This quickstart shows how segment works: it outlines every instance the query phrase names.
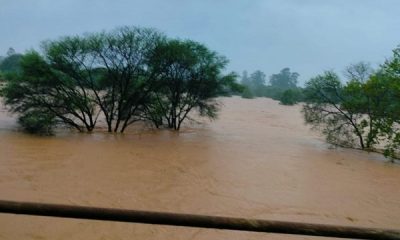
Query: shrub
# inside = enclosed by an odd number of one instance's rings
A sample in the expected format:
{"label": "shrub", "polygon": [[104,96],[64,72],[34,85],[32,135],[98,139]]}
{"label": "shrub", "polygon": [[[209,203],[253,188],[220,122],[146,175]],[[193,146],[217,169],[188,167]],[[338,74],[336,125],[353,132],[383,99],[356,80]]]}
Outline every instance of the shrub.
{"label": "shrub", "polygon": [[36,111],[31,111],[26,113],[25,113],[19,117],[18,122],[26,132],[34,134],[45,135],[52,135],[54,127],[56,123],[54,114],[44,112]]}

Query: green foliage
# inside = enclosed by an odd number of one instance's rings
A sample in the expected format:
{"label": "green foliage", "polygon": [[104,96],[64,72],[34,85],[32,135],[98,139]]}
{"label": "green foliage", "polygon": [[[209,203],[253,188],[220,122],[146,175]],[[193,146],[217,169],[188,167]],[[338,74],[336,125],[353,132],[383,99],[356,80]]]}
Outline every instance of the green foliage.
{"label": "green foliage", "polygon": [[5,76],[4,75],[0,70],[0,83],[5,81]]}
{"label": "green foliage", "polygon": [[369,80],[366,85],[366,91],[372,100],[372,106],[371,110],[376,118],[377,126],[377,130],[380,136],[384,136],[386,140],[386,144],[384,154],[389,157],[394,158],[399,158],[400,144],[400,87],[400,48],[394,49],[392,58],[387,60],[381,67],[380,71]]}
{"label": "green foliage", "polygon": [[248,77],[246,71],[244,72],[242,77],[241,84],[247,88],[248,89],[244,91],[250,91],[250,95],[249,93],[244,94],[247,96],[254,95],[252,96],[262,97],[264,94],[265,85],[266,79],[266,75],[261,71],[257,70]]}
{"label": "green foliage", "polygon": [[400,147],[400,133],[399,129],[400,117],[400,57],[399,50],[395,48],[393,58],[389,60],[375,73],[370,68],[368,64],[362,63],[356,65],[352,65],[346,69],[349,80],[346,84],[342,84],[337,75],[332,72],[327,72],[312,79],[306,83],[305,96],[306,103],[303,108],[304,117],[307,123],[313,126],[314,129],[319,129],[325,135],[328,142],[337,145],[355,148],[359,148],[370,151],[379,151],[383,150],[384,155],[391,158],[398,158]]}
{"label": "green foliage", "polygon": [[328,71],[323,74],[317,76],[313,78],[305,84],[305,98],[306,102],[309,102],[323,104],[335,104],[339,103],[341,99],[341,95],[343,88],[343,86],[337,74],[331,71]]}
{"label": "green foliage", "polygon": [[347,96],[345,94],[344,88],[337,74],[333,72],[326,72],[313,78],[306,83],[305,94],[305,104],[303,107],[303,111],[306,123],[312,125],[314,129],[320,130],[325,136],[327,141],[331,144],[348,147],[356,147],[357,137],[359,138],[359,147],[364,149],[364,140],[361,132],[362,128],[360,124],[361,120],[361,116],[353,112],[348,112],[344,107],[345,104],[352,105],[345,100]]}
{"label": "green foliage", "polygon": [[293,89],[288,89],[283,92],[282,95],[279,100],[280,100],[280,103],[284,105],[293,105],[303,100],[302,90],[300,88],[297,88]]}
{"label": "green foliage", "polygon": [[267,97],[272,99],[277,100],[286,105],[291,105],[298,102],[302,100],[302,90],[297,87],[297,79],[300,75],[297,73],[291,73],[289,68],[283,68],[279,74],[273,74],[270,78],[270,85],[266,85],[266,75],[262,72],[258,70],[253,73],[249,77],[246,71],[243,72],[241,83],[248,88],[243,92],[243,96],[247,98],[260,97]]}
{"label": "green foliage", "polygon": [[252,94],[251,90],[247,87],[246,86],[241,95],[242,98],[250,99],[253,99],[254,97],[253,92]]}
{"label": "green foliage", "polygon": [[19,116],[18,121],[18,122],[26,132],[34,134],[43,135],[52,135],[53,133],[53,129],[56,124],[55,115],[52,114],[48,112],[32,111],[28,111],[30,112],[26,112]]}
{"label": "green foliage", "polygon": [[[41,113],[51,113],[66,124],[76,128],[81,132],[83,129],[83,124],[89,132],[94,127],[87,118],[90,119],[91,113],[95,107],[85,96],[85,91],[80,91],[75,84],[72,79],[55,70],[38,52],[30,52],[23,56],[21,60],[21,73],[13,75],[13,77],[7,77],[8,81],[3,90],[3,94],[5,99],[5,103],[10,106],[12,111],[23,115],[27,112],[34,112],[35,116]],[[31,119],[31,115],[29,115],[28,121]]]}
{"label": "green foliage", "polygon": [[270,86],[266,86],[264,89],[263,96],[269,98],[271,98],[278,101],[281,99],[282,95],[285,90],[276,87]]}
{"label": "green foliage", "polygon": [[165,125],[178,130],[184,120],[189,118],[189,112],[197,110],[200,116],[216,118],[219,104],[214,100],[218,96],[243,92],[244,87],[236,82],[236,74],[232,73],[223,75],[222,71],[228,62],[225,58],[210,50],[201,44],[191,41],[170,40],[160,33],[152,29],[133,27],[122,27],[113,31],[70,37],[65,37],[55,41],[47,41],[42,44],[43,54],[33,51],[21,57],[20,62],[21,70],[13,72],[2,92],[6,102],[13,112],[20,114],[20,122],[26,130],[33,132],[45,131],[50,124],[48,117],[50,113],[52,118],[80,131],[93,131],[100,115],[104,116],[109,132],[123,132],[129,124],[142,120],[149,120],[157,126]]}
{"label": "green foliage", "polygon": [[189,113],[196,109],[200,115],[213,119],[217,116],[218,104],[214,99],[218,96],[227,94],[231,91],[239,91],[242,87],[235,82],[236,74],[223,75],[222,71],[225,67],[228,61],[223,57],[219,56],[216,52],[211,51],[201,44],[193,41],[169,40],[158,45],[151,61],[151,69],[159,78],[158,84],[159,88],[154,94],[155,101],[147,112],[147,118],[152,120],[157,127],[161,122],[170,128],[179,130],[183,121],[189,118]]}
{"label": "green foliage", "polygon": [[8,56],[0,62],[0,71],[4,73],[17,73],[21,71],[21,65],[20,65],[23,54],[15,54]]}
{"label": "green foliage", "polygon": [[[83,37],[68,37],[59,41],[48,43],[46,47],[48,53],[48,57],[52,62],[53,66],[65,76],[83,92],[86,101],[98,106],[105,118],[109,132],[123,132],[128,125],[141,119],[145,103],[149,100],[149,96],[156,87],[156,76],[150,67],[150,61],[158,44],[166,40],[164,35],[152,29],[133,27],[122,27],[110,32],[105,32],[94,34],[89,34]],[[89,116],[99,116],[95,112],[96,108],[92,108]]]}
{"label": "green foliage", "polygon": [[247,87],[237,82],[238,75],[236,73],[232,72],[229,74],[225,75],[221,77],[219,86],[218,91],[218,95],[220,96],[224,96],[241,95],[245,90],[246,88]]}
{"label": "green foliage", "polygon": [[283,90],[295,88],[297,87],[297,85],[299,74],[295,72],[291,73],[290,68],[284,68],[277,74],[273,74],[270,78],[270,85],[273,87],[280,89],[285,89]]}

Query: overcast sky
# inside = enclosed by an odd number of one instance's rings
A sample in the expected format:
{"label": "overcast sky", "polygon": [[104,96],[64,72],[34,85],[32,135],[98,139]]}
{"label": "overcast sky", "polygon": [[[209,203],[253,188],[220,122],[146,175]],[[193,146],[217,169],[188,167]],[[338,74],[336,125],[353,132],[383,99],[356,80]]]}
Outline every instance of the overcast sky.
{"label": "overcast sky", "polygon": [[268,76],[287,66],[298,72],[302,82],[323,71],[332,69],[341,72],[346,65],[363,60],[376,65],[383,62],[386,58],[391,56],[391,50],[400,44],[400,0],[142,0],[0,0],[0,55],[4,55],[9,47],[13,47],[19,53],[31,48],[37,49],[41,40],[56,39],[61,36],[112,29],[118,26],[131,25],[156,28],[171,37],[196,40],[230,59],[228,70],[236,72],[262,70]]}

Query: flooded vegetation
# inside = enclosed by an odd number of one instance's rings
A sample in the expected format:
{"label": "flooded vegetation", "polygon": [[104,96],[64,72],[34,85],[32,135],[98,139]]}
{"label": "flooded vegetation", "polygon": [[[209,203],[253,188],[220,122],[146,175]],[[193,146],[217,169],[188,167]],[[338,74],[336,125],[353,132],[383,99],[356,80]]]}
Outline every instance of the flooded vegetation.
{"label": "flooded vegetation", "polygon": [[[248,99],[234,97],[218,99],[223,105],[219,118],[211,122],[186,124],[181,131],[145,129],[141,126],[131,125],[124,134],[109,134],[106,130],[93,133],[78,133],[61,130],[56,136],[44,137],[30,135],[16,131],[15,120],[2,110],[0,121],[0,190],[2,198],[7,200],[32,201],[133,209],[232,216],[369,227],[399,228],[400,224],[400,193],[397,188],[400,177],[400,166],[388,163],[381,155],[355,150],[329,147],[321,136],[307,128],[300,112],[301,106],[284,106],[273,100],[264,98]],[[0,215],[0,239],[125,239],[131,237],[142,239],[265,239],[266,234],[244,233],[146,225],[58,219],[39,217]],[[310,238],[267,234],[268,239],[314,239]]]}
{"label": "flooded vegetation", "polygon": [[[0,28],[4,33],[0,39],[0,202],[13,201],[110,208],[294,222],[295,228],[318,232],[296,223],[331,225],[336,233],[344,226],[366,228],[394,229],[395,238],[400,236],[400,48],[398,40],[400,1],[319,1],[265,0],[241,1],[100,1],[96,3],[74,0],[52,2],[48,0],[35,1],[2,1],[0,9]],[[106,239],[178,240],[239,239],[315,239],[302,236],[211,230],[192,228],[14,215],[3,208],[0,214],[0,240],[28,239],[33,240]],[[261,226],[251,219],[250,227]]]}

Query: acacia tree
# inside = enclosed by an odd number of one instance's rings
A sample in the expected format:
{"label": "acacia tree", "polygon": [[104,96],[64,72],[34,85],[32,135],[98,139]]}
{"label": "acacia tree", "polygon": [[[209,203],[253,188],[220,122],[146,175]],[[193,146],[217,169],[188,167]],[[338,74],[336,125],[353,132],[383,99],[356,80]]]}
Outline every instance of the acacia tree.
{"label": "acacia tree", "polygon": [[[79,89],[73,79],[69,78],[62,73],[52,68],[50,64],[37,52],[30,52],[23,56],[21,61],[22,73],[9,79],[2,92],[6,104],[10,106],[12,111],[21,114],[20,122],[25,123],[46,124],[51,125],[55,123],[53,120],[55,117],[65,124],[75,128],[80,131],[86,130],[92,131],[97,120],[92,117],[96,111],[94,103],[86,97],[84,92]],[[34,129],[50,129],[46,126],[38,127]]]}
{"label": "acacia tree", "polygon": [[114,120],[114,132],[120,131],[123,132],[129,124],[138,121],[150,94],[155,91],[157,74],[149,68],[150,60],[154,53],[156,47],[165,40],[164,35],[152,29],[134,28],[122,28],[110,34],[95,35],[91,37],[90,41],[93,48],[93,54],[97,59],[96,64],[100,66],[105,70],[106,76],[101,83],[101,89],[105,92],[102,97],[98,97],[98,101],[104,113],[110,131]]}
{"label": "acacia tree", "polygon": [[75,80],[77,85],[84,94],[84,98],[89,98],[97,104],[104,115],[107,126],[109,132],[123,132],[129,124],[139,120],[140,111],[142,111],[144,102],[151,91],[154,90],[153,85],[155,77],[148,69],[149,59],[158,43],[164,40],[164,36],[155,30],[133,27],[124,27],[113,31],[87,35],[83,37],[70,37],[57,41],[46,44],[46,51],[53,67]]}
{"label": "acacia tree", "polygon": [[[325,136],[328,142],[337,145],[349,147],[355,147],[355,139],[358,139],[359,147],[364,150],[365,146],[364,131],[365,123],[362,118],[362,114],[358,110],[354,111],[359,100],[358,87],[356,84],[347,87],[342,84],[337,74],[329,71],[323,74],[313,78],[306,83],[305,94],[305,103],[303,107],[303,111],[306,123],[310,124],[316,129],[320,129]],[[353,95],[355,93],[358,95]]]}
{"label": "acacia tree", "polygon": [[51,113],[63,122],[81,131],[85,130],[90,131],[94,130],[100,111],[104,114],[109,132],[123,132],[129,124],[139,119],[144,103],[148,99],[147,95],[154,90],[153,85],[155,77],[149,70],[148,64],[156,46],[164,39],[163,35],[154,30],[150,29],[124,27],[113,31],[86,35],[82,37],[65,37],[55,41],[50,41],[43,43],[43,55],[36,52],[29,53],[23,60],[23,71],[17,79],[6,86],[4,93],[7,105],[11,105],[13,111],[21,113],[32,111],[38,114]]}
{"label": "acacia tree", "polygon": [[371,96],[374,101],[372,105],[373,109],[372,110],[376,119],[379,124],[377,126],[377,130],[381,136],[385,137],[385,143],[386,143],[384,151],[385,155],[394,158],[399,158],[400,142],[400,66],[400,49],[399,47],[393,50],[393,56],[383,64],[377,74],[374,74],[366,84],[366,93]]}
{"label": "acacia tree", "polygon": [[346,77],[348,79],[353,81],[357,81],[363,83],[365,83],[370,77],[374,72],[370,64],[362,61],[354,64],[351,64],[345,68],[344,72],[343,73]]}
{"label": "acacia tree", "polygon": [[307,82],[305,91],[306,101],[303,110],[306,122],[322,132],[330,143],[342,146],[359,148],[370,151],[384,151],[385,156],[394,158],[398,157],[398,152],[400,145],[399,117],[400,111],[400,93],[398,61],[395,54],[394,58],[384,64],[379,71],[375,73],[363,63],[350,66],[347,70],[350,79],[346,84],[342,84],[336,74],[332,72],[327,72],[314,78]]}
{"label": "acacia tree", "polygon": [[221,72],[228,60],[219,56],[202,45],[191,41],[167,40],[163,34],[151,29],[125,27],[109,32],[64,38],[43,43],[43,53],[34,52],[28,53],[22,60],[22,73],[8,83],[4,90],[5,101],[13,111],[21,115],[21,123],[31,124],[36,129],[49,129],[40,127],[41,124],[52,124],[58,121],[82,131],[93,131],[100,114],[103,114],[109,132],[123,132],[129,124],[143,119],[150,120],[158,126],[167,122],[168,127],[178,130],[193,109],[197,109],[202,116],[215,117],[218,105],[214,99],[218,95],[241,89],[236,83],[234,74],[223,76]]}
{"label": "acacia tree", "polygon": [[151,71],[158,73],[159,85],[159,89],[153,95],[154,102],[147,110],[146,117],[152,121],[157,126],[165,124],[171,129],[179,130],[184,120],[188,119],[190,111],[197,110],[200,116],[205,116],[212,119],[217,117],[218,103],[214,98],[227,92],[233,88],[238,89],[239,85],[235,83],[236,74],[222,75],[222,71],[228,62],[225,58],[218,55],[201,44],[191,41],[169,40],[158,46],[151,61]]}

